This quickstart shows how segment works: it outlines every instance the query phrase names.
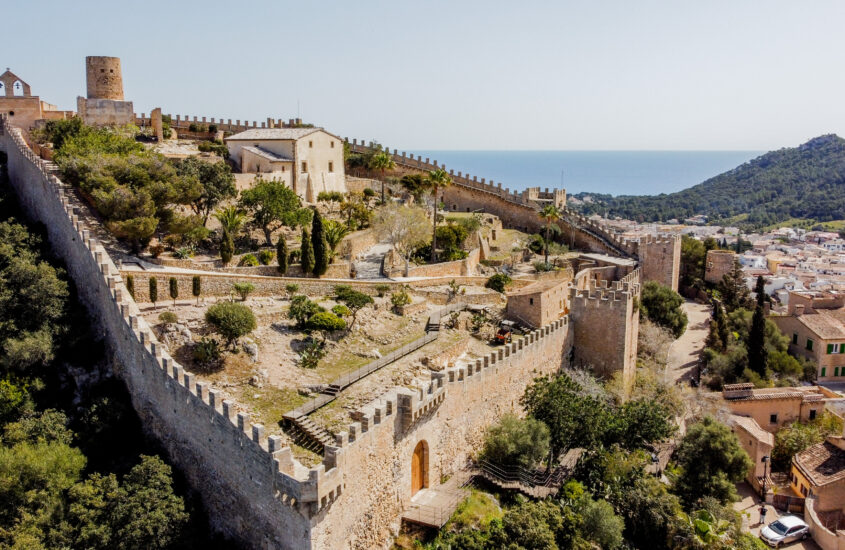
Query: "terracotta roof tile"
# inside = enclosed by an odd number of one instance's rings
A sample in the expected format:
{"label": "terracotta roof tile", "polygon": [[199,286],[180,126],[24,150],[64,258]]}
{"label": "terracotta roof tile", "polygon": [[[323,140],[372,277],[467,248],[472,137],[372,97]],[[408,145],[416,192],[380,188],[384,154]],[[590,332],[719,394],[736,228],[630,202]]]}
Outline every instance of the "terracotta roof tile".
{"label": "terracotta roof tile", "polygon": [[803,474],[816,486],[821,486],[845,479],[845,450],[841,449],[829,441],[813,445],[795,455],[793,461]]}

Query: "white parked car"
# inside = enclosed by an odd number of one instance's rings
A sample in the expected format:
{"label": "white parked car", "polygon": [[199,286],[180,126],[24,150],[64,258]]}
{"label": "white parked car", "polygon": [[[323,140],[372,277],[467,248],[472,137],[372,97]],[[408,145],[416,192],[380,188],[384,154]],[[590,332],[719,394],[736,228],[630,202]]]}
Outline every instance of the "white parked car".
{"label": "white parked car", "polygon": [[799,517],[792,515],[782,517],[766,526],[761,529],[760,538],[768,545],[776,548],[795,541],[807,539],[810,535],[808,525]]}

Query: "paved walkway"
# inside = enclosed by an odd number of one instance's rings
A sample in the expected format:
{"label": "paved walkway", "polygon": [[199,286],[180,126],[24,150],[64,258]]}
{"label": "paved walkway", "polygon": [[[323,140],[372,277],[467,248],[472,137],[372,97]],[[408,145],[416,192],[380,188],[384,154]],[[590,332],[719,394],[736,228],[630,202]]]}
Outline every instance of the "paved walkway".
{"label": "paved walkway", "polygon": [[353,262],[356,270],[356,279],[375,279],[384,278],[381,272],[382,261],[385,255],[390,249],[392,245],[386,244],[377,244],[361,254],[360,258]]}
{"label": "paved walkway", "polygon": [[[760,499],[748,483],[744,482],[737,486],[741,499],[739,502],[734,503],[734,509],[743,514],[743,530],[758,536],[762,526],[760,523]],[[820,548],[813,540],[809,539],[808,540],[795,542],[784,547],[793,550],[820,550]],[[803,514],[789,514],[779,511],[770,505],[766,505],[767,512],[765,521],[767,525],[773,522],[780,517],[787,515],[797,515],[803,519]]]}
{"label": "paved walkway", "polygon": [[698,363],[699,352],[704,348],[704,343],[709,331],[709,323],[711,316],[710,306],[688,301],[681,306],[688,316],[688,325],[683,335],[670,345],[666,370],[667,381],[675,381],[676,383],[687,382],[695,376]]}

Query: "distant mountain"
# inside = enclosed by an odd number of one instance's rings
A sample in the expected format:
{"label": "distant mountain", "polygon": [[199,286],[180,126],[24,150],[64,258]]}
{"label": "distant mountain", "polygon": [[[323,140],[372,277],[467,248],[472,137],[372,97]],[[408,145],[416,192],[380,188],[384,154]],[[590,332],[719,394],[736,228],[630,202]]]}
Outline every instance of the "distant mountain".
{"label": "distant mountain", "polygon": [[592,200],[577,207],[586,214],[597,213],[641,221],[666,221],[674,218],[680,221],[697,214],[705,214],[710,223],[724,221],[750,227],[759,227],[773,224],[793,218],[812,219],[821,222],[845,219],[845,139],[832,134],[815,138],[796,148],[787,148],[770,152],[695,186],[676,193],[645,196],[616,196],[579,193],[574,196],[580,199],[590,196]]}

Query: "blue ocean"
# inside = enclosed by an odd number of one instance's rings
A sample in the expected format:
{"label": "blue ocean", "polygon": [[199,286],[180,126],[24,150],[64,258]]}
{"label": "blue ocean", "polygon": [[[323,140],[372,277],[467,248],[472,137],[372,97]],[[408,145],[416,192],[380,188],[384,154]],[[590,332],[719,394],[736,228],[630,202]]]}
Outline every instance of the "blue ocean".
{"label": "blue ocean", "polygon": [[512,190],[519,191],[529,187],[563,187],[571,194],[582,192],[635,195],[670,193],[693,186],[763,154],[759,151],[457,151],[413,151],[447,166],[447,169],[501,182]]}

